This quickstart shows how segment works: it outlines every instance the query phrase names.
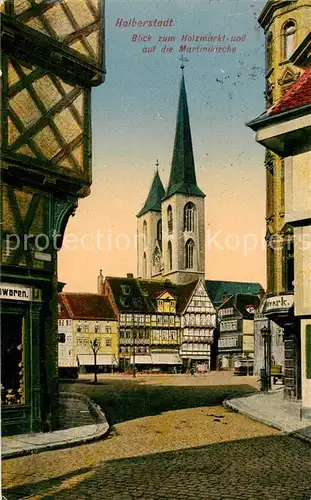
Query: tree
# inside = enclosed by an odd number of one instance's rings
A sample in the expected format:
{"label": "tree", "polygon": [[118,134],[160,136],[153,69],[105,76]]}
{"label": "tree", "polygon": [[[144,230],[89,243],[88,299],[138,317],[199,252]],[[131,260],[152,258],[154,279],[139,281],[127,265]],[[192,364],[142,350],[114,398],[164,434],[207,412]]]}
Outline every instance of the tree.
{"label": "tree", "polygon": [[97,354],[99,351],[101,347],[100,339],[98,338],[94,338],[96,339],[90,340],[90,345],[93,352],[94,358],[94,378],[93,383],[96,384],[97,382]]}

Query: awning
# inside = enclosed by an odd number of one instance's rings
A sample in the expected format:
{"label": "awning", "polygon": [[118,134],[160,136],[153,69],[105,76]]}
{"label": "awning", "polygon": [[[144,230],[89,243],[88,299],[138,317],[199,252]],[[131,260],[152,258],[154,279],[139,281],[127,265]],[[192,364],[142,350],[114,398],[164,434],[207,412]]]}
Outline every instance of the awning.
{"label": "awning", "polygon": [[194,360],[197,360],[208,361],[210,358],[209,354],[203,355],[196,355],[187,354],[183,355],[183,358]]}
{"label": "awning", "polygon": [[[117,366],[118,364],[117,360],[116,360],[115,356],[106,354],[97,354],[96,359],[97,366],[98,365],[102,365]],[[90,354],[79,354],[77,356],[80,365],[94,365],[94,355]]]}
{"label": "awning", "polygon": [[154,365],[173,365],[182,364],[182,362],[178,354],[176,353],[153,353],[151,354],[152,362]]}
{"label": "awning", "polygon": [[[150,355],[135,355],[135,364],[152,364],[152,359]],[[133,364],[133,356],[131,356],[130,363],[131,364]]]}

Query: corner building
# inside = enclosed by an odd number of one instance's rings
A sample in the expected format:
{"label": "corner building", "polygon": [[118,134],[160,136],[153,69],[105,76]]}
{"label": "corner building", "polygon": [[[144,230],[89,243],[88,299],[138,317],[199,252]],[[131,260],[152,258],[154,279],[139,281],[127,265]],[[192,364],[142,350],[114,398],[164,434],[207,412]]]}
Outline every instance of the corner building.
{"label": "corner building", "polygon": [[[260,312],[267,318],[283,329],[284,335],[284,353],[285,397],[289,399],[301,399],[301,346],[300,319],[295,315],[294,294],[299,285],[297,269],[294,269],[294,256],[295,252],[294,231],[291,221],[286,217],[285,202],[285,150],[277,147],[277,142],[267,140],[269,133],[266,138],[261,137],[256,140],[267,147],[265,160],[266,176],[266,230],[267,252],[267,294],[260,307]],[[272,125],[272,109],[287,96],[291,88],[306,69],[305,65],[301,63],[302,55],[310,49],[311,4],[310,0],[293,0],[275,1],[269,0],[265,6],[259,17],[259,23],[265,32],[266,42],[266,112],[248,124],[255,131],[259,130],[263,123]],[[274,325],[270,323],[270,333],[275,330]]]}

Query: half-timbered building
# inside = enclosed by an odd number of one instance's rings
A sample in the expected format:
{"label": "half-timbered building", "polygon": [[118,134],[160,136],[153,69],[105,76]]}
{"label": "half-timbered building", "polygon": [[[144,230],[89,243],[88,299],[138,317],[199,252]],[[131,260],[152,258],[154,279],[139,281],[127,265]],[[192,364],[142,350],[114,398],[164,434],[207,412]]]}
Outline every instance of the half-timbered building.
{"label": "half-timbered building", "polygon": [[2,82],[1,109],[1,145],[2,151],[1,174],[2,185],[1,198],[1,246],[2,280],[0,294],[2,309],[2,416],[3,434],[9,434],[55,428],[57,424],[58,379],[57,374],[57,252],[61,246],[68,218],[74,213],[78,198],[89,195],[91,179],[91,87],[103,82],[103,2],[99,0],[88,0],[84,2],[56,0],[52,1],[12,0],[1,2]]}

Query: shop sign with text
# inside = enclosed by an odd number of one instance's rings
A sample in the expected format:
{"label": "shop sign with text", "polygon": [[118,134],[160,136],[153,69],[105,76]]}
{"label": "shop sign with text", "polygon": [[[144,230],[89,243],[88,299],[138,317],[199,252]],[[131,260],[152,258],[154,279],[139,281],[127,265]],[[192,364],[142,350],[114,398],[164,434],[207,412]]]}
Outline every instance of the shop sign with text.
{"label": "shop sign with text", "polygon": [[0,299],[19,300],[27,301],[31,301],[32,299],[32,288],[24,286],[25,285],[11,284],[1,283],[0,286]]}
{"label": "shop sign with text", "polygon": [[269,297],[266,300],[264,307],[264,311],[265,313],[269,312],[288,311],[290,307],[292,307],[294,303],[294,295],[281,295],[277,296]]}

